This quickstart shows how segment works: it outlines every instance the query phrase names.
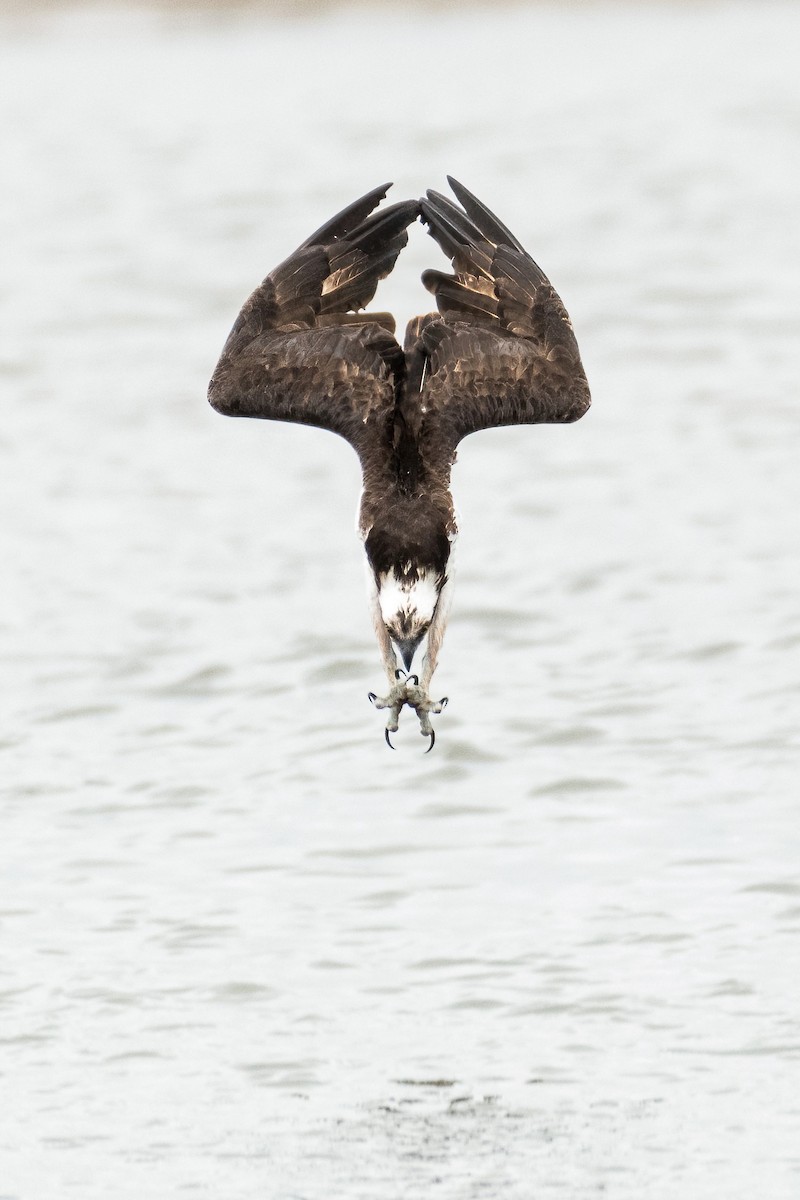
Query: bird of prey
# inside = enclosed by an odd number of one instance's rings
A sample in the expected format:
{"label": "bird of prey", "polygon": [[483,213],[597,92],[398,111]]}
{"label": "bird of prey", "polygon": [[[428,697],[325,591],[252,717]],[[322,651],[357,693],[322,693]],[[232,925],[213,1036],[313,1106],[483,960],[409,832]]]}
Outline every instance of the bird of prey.
{"label": "bird of prey", "polygon": [[[431,700],[429,689],[443,640],[453,589],[453,549],[457,531],[449,480],[459,441],[477,431],[503,425],[574,422],[589,409],[590,393],[571,324],[563,303],[540,268],[496,216],[459,182],[447,177],[458,204],[436,192],[375,211],[391,184],[374,189],[328,221],[267,276],[245,303],[226,342],[209,386],[209,402],[221,414],[295,422],[324,428],[344,437],[358,453],[364,477],[358,524],[366,555],[370,609],[389,686],[386,696],[368,695],[376,708],[389,710],[384,735],[389,746],[404,705],[414,710],[431,749],[436,738],[429,716],[441,712],[448,699]],[[407,227],[419,217],[452,264],[452,273],[425,270],[421,281],[435,297],[438,311],[410,320],[401,350],[391,314],[363,312],[407,242]],[[424,655],[418,675],[410,670],[424,641]]]}

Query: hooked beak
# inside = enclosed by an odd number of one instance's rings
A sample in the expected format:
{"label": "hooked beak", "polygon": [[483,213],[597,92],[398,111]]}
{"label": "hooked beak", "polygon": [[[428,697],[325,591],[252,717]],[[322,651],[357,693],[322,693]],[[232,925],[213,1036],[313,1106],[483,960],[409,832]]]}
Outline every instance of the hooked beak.
{"label": "hooked beak", "polygon": [[414,655],[420,643],[425,635],[424,631],[413,637],[400,639],[396,638],[393,639],[403,661],[406,671],[410,671]]}

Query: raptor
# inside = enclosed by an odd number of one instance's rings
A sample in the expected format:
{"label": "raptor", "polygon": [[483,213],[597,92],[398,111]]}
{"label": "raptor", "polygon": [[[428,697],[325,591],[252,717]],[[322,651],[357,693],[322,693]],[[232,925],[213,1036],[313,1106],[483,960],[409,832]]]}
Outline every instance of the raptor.
{"label": "raptor", "polygon": [[[449,478],[459,442],[470,433],[499,426],[572,422],[588,411],[590,394],[573,329],[564,306],[546,276],[517,239],[486,206],[454,178],[447,177],[457,203],[436,192],[380,209],[390,184],[374,189],[329,220],[268,276],[246,301],[226,342],[208,388],[210,405],[225,415],[295,422],[324,428],[345,438],[358,454],[364,476],[358,525],[366,556],[370,609],[388,683],[386,695],[368,694],[376,708],[388,710],[385,735],[389,747],[405,705],[414,710],[431,749],[436,738],[430,717],[443,709],[448,699],[431,700],[430,687],[444,636],[453,591],[453,552],[457,529]],[[437,311],[410,320],[401,349],[391,314],[364,311],[408,240],[408,226],[420,218],[450,261],[452,271],[426,270],[421,281],[436,298]]]}

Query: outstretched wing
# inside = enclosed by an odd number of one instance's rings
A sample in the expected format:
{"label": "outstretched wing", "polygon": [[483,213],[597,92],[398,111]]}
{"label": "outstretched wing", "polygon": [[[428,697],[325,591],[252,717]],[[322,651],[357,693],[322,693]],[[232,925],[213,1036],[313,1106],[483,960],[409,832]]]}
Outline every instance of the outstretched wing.
{"label": "outstretched wing", "polygon": [[[493,427],[517,424],[571,422],[584,415],[590,404],[590,394],[573,330],[564,306],[546,276],[513,235],[476,197],[454,179],[447,177],[463,208],[431,190],[421,202],[422,219],[453,265],[453,275],[431,270],[422,275],[425,286],[435,294],[440,316],[419,319],[409,327],[406,347],[414,383],[419,387],[420,433],[429,453],[448,456],[448,465],[459,441],[470,433]],[[405,408],[413,403],[411,380]]]}
{"label": "outstretched wing", "polygon": [[312,234],[288,259],[269,274],[244,305],[227,340],[209,386],[209,403],[222,414],[296,422],[325,428],[346,438],[363,459],[378,438],[391,438],[395,399],[405,374],[404,355],[394,337],[394,319],[388,314],[359,313],[374,295],[378,282],[388,275],[407,240],[407,227],[419,214],[419,203],[412,200],[372,213],[391,185],[385,185],[357,200]]}

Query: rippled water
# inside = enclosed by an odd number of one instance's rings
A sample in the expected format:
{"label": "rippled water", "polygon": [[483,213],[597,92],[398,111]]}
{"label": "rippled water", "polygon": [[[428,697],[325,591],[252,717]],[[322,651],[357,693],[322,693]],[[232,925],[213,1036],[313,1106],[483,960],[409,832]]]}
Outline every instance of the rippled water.
{"label": "rippled water", "polygon": [[[379,9],[271,19],[256,12],[5,11],[0,42],[4,147],[0,471],[2,518],[2,957],[0,961],[0,1195],[4,1199],[422,1197],[790,1198],[800,1195],[798,701],[800,73],[797,5],[597,5],[449,11]],[[429,757],[407,718],[391,755],[365,693],[381,683],[353,526],[359,471],[349,446],[319,431],[220,419],[204,404],[205,383],[240,302],[262,275],[342,203],[389,177],[400,197],[443,185],[448,170],[488,199],[551,274],[574,319],[595,398],[590,415],[575,427],[498,431],[467,440],[454,476],[463,527],[454,609],[435,686],[452,698]],[[405,318],[426,307],[419,271],[444,260],[420,229],[378,297]]]}

